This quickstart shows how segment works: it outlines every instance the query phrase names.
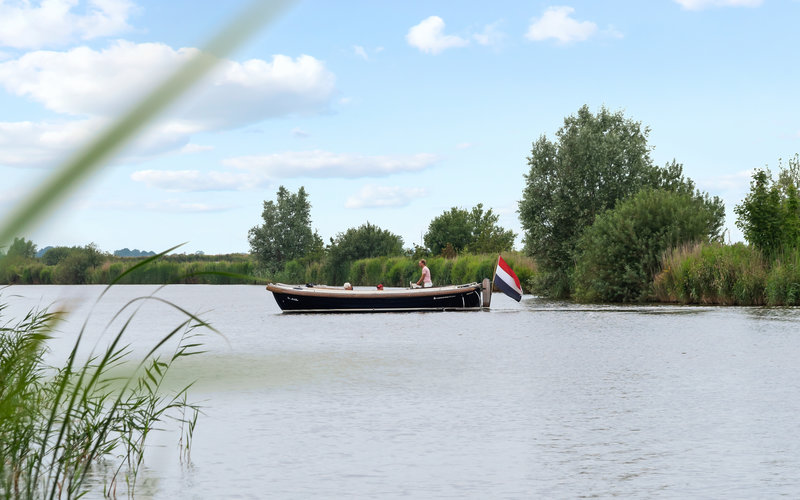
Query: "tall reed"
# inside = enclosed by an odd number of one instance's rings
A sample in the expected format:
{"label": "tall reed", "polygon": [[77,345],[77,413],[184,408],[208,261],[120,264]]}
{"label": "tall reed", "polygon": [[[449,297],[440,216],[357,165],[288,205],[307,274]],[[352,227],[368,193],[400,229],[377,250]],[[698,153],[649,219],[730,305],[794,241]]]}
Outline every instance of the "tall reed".
{"label": "tall reed", "polygon": [[[212,327],[184,309],[155,295],[133,299],[121,309],[107,327],[122,321],[106,348],[83,359],[78,355],[87,327],[87,318],[66,360],[56,368],[45,363],[47,344],[56,331],[63,311],[33,310],[18,322],[6,321],[3,316],[6,306],[0,303],[0,409],[0,498],[78,498],[88,491],[91,477],[101,461],[115,464],[107,474],[101,474],[107,492],[115,492],[120,485],[132,496],[135,492],[137,474],[142,464],[146,443],[158,424],[166,420],[177,421],[182,428],[193,430],[199,408],[187,399],[188,385],[176,391],[166,391],[164,381],[174,364],[183,358],[200,353],[199,329]],[[153,301],[168,305],[181,313],[184,318],[159,340],[138,363],[132,359],[130,346],[124,342],[125,334],[144,303]],[[133,367],[134,376],[123,378],[113,375],[123,367]],[[186,453],[191,445],[191,433],[182,436]]]}
{"label": "tall reed", "polygon": [[765,289],[767,281],[768,263],[760,252],[755,248],[739,243],[728,245],[720,243],[703,243],[682,246],[666,252],[662,260],[662,270],[654,279],[654,290],[656,299],[665,302],[677,302],[687,304],[761,305],[766,303]]}

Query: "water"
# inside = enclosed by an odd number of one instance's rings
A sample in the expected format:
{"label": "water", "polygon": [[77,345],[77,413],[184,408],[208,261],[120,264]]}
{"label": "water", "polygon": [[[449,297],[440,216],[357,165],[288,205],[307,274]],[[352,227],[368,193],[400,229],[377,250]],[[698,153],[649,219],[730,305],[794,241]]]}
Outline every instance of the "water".
{"label": "water", "polygon": [[[167,286],[156,293],[211,321],[226,337],[205,336],[208,352],[183,364],[174,383],[198,379],[190,395],[205,406],[194,437],[190,464],[180,465],[175,433],[163,433],[152,445],[137,491],[137,498],[571,498],[589,497],[686,498],[763,498],[800,496],[800,327],[800,309],[645,306],[581,306],[526,297],[519,304],[501,295],[494,295],[492,311],[342,315],[284,315],[262,286]],[[64,297],[96,297],[102,287],[27,286],[5,289],[3,295],[16,311]],[[173,327],[180,317],[160,304],[147,304],[140,313],[129,339],[140,353]],[[126,286],[114,289],[91,313],[89,331],[98,332],[129,299],[151,293],[156,287]],[[53,358],[65,353],[88,310],[86,302],[72,302],[77,309],[54,345]]]}

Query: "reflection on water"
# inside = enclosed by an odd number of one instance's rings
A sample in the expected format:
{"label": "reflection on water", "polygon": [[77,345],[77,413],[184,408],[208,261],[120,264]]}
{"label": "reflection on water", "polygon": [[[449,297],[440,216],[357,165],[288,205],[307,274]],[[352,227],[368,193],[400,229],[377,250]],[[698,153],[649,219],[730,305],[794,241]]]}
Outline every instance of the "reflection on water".
{"label": "reflection on water", "polygon": [[[175,386],[197,379],[191,395],[205,406],[196,431],[191,463],[180,465],[174,435],[161,435],[151,448],[137,491],[138,498],[309,498],[418,498],[710,497],[763,498],[800,495],[798,419],[800,408],[798,309],[661,306],[581,306],[526,297],[520,304],[498,294],[489,312],[334,315],[282,315],[262,286],[174,286],[158,292],[210,320],[226,337],[205,336],[208,353],[188,360],[173,376]],[[135,348],[149,345],[175,320],[167,308],[144,309],[130,336]],[[113,312],[133,296],[151,292],[149,287],[118,287],[96,311],[90,325],[101,330]],[[17,287],[28,304],[80,293],[96,293],[91,287]],[[78,321],[70,321],[64,332],[65,343]]]}

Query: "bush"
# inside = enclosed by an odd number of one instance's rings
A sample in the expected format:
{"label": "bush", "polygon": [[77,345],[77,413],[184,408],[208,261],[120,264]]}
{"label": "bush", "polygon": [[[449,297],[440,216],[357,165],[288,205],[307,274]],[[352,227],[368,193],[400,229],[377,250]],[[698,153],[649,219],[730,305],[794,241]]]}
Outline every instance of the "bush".
{"label": "bush", "polygon": [[715,207],[702,197],[671,191],[646,189],[598,216],[593,225],[588,228],[578,240],[577,251],[577,263],[574,275],[574,296],[580,302],[633,302],[642,301],[652,297],[651,285],[654,277],[660,269],[661,257],[664,251],[688,242],[708,240],[716,236],[715,231],[718,226],[718,214]]}

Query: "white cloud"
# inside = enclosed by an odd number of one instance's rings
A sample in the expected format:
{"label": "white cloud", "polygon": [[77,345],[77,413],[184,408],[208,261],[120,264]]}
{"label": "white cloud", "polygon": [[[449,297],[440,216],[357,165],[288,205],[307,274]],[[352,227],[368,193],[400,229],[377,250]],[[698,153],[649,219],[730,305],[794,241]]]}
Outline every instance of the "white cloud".
{"label": "white cloud", "polygon": [[[81,47],[64,52],[44,51],[32,52],[16,59],[0,63],[0,84],[11,94],[29,98],[58,113],[79,117],[76,121],[54,120],[40,123],[24,122],[0,122],[0,164],[19,166],[48,166],[84,142],[114,115],[120,112],[193,53],[195,49],[174,49],[162,44],[137,44],[121,41],[102,51]],[[127,150],[130,160],[188,147],[192,134],[247,125],[271,117],[326,112],[333,97],[335,78],[320,61],[310,56],[290,57],[276,54],[271,60],[223,61],[217,70],[162,121],[153,126]]]}
{"label": "white cloud", "polygon": [[456,145],[456,148],[462,150],[468,149],[474,146],[474,143],[468,142],[463,142]]}
{"label": "white cloud", "polygon": [[417,48],[425,53],[438,54],[449,48],[463,47],[469,45],[469,40],[460,37],[455,35],[446,35],[443,33],[445,25],[444,21],[438,16],[431,16],[418,24],[410,28],[406,36],[407,43],[412,46]]}
{"label": "white cloud", "polygon": [[289,152],[257,156],[244,156],[227,159],[222,162],[227,166],[247,170],[269,178],[295,178],[299,177],[338,178],[377,177],[398,173],[418,171],[427,168],[439,159],[434,155],[425,153],[410,155],[368,155],[340,153],[316,150],[312,151]]}
{"label": "white cloud", "polygon": [[[0,165],[16,167],[52,167],[64,161],[92,138],[109,123],[107,118],[93,117],[87,119],[70,121],[20,122],[0,122]],[[150,127],[122,152],[122,161],[139,161],[169,151],[194,152],[208,148],[189,144],[188,138],[200,129],[178,121],[158,122]]]}
{"label": "white cloud", "polygon": [[687,10],[702,10],[707,8],[720,7],[759,7],[763,2],[763,0],[673,0]]}
{"label": "white cloud", "polygon": [[76,145],[84,142],[103,125],[101,120],[82,120],[70,122],[0,122],[0,165],[21,167],[26,166],[47,166],[64,157],[73,151]]}
{"label": "white cloud", "polygon": [[[15,60],[0,63],[0,83],[12,94],[28,97],[55,112],[74,115],[105,116],[117,114],[191,56],[197,53],[197,49],[175,49],[159,43],[138,44],[119,40],[107,49],[96,51],[87,47],[80,47],[64,52],[40,51],[29,53]],[[305,55],[295,58],[276,54],[271,61],[256,59],[240,62],[226,60],[184,100],[184,104],[172,114],[208,129],[234,127],[272,117],[325,111],[333,94],[335,78],[318,59]]]}
{"label": "white cloud", "polygon": [[90,0],[84,3],[87,12],[78,15],[73,10],[82,3],[78,0],[12,1],[0,1],[0,45],[20,49],[32,49],[56,45],[62,45],[78,39],[85,40],[113,35],[131,29],[126,20],[135,6],[127,0]]}
{"label": "white cloud", "polygon": [[555,6],[553,7],[548,7],[540,18],[534,18],[525,36],[530,40],[535,41],[540,41],[548,39],[555,39],[562,43],[567,43],[580,41],[584,41],[596,33],[598,29],[595,23],[588,21],[578,21],[570,17],[574,10],[574,8],[566,6]]}
{"label": "white cloud", "polygon": [[268,184],[268,180],[249,173],[217,172],[201,172],[197,170],[180,170],[176,171],[154,170],[140,170],[131,174],[131,180],[141,182],[149,187],[163,189],[169,191],[233,191],[251,189]]}
{"label": "white cloud", "polygon": [[345,208],[390,208],[403,207],[408,205],[415,199],[423,197],[427,195],[426,189],[420,188],[404,188],[396,186],[387,186],[365,185],[357,194],[347,199],[345,203]]}
{"label": "white cloud", "polygon": [[[290,152],[268,155],[231,158],[223,161],[225,166],[236,168],[243,171],[219,171],[203,172],[199,170],[139,170],[130,175],[134,182],[140,182],[151,188],[183,192],[214,191],[235,191],[261,188],[269,185],[273,179],[303,177],[338,178],[380,177],[398,173],[419,171],[432,165],[438,158],[430,154],[384,156],[374,156],[350,154],[340,154],[321,151],[308,151],[306,152]],[[392,193],[384,193],[383,198],[394,201],[387,202],[392,206],[396,206],[401,196],[411,197],[422,195],[417,190]]]}

